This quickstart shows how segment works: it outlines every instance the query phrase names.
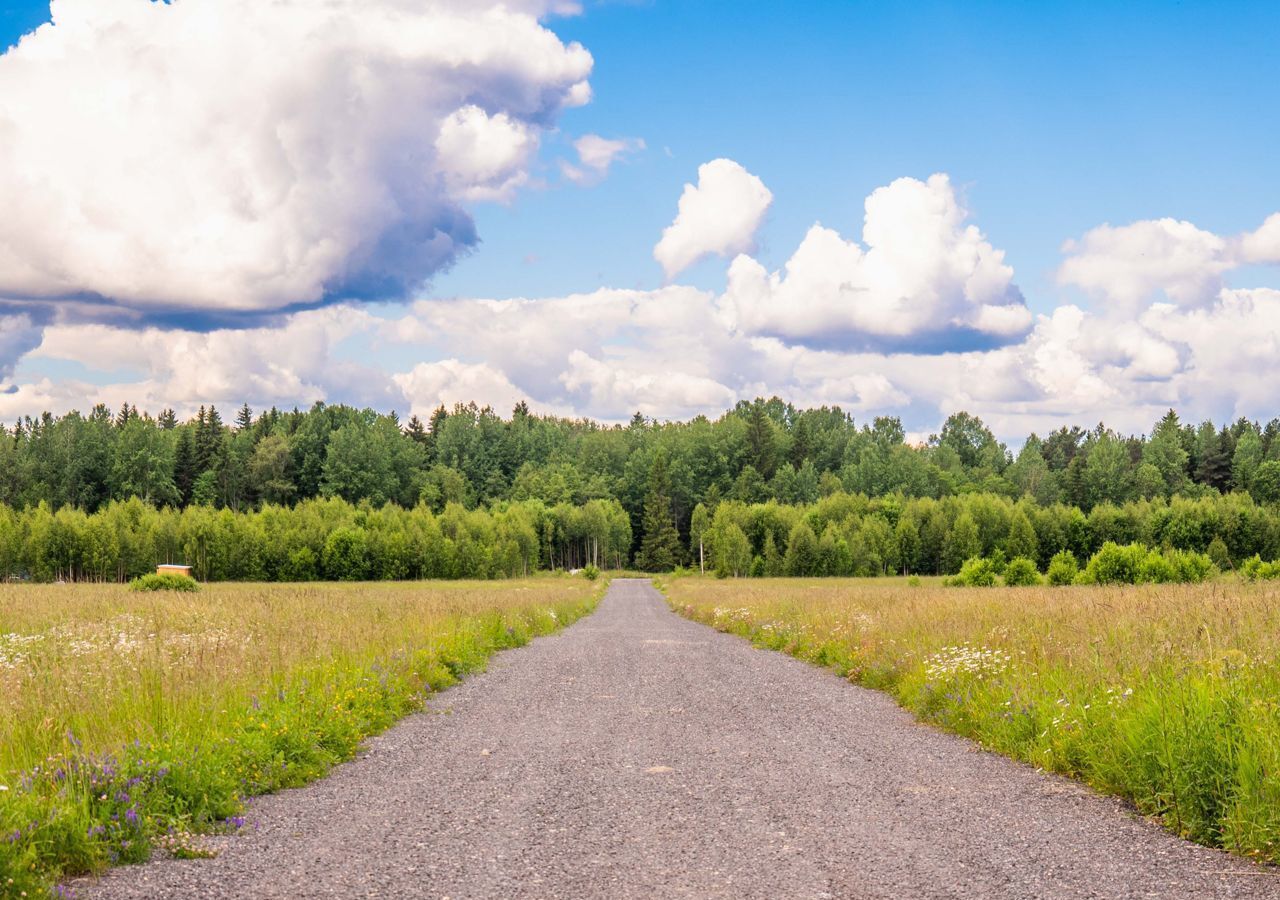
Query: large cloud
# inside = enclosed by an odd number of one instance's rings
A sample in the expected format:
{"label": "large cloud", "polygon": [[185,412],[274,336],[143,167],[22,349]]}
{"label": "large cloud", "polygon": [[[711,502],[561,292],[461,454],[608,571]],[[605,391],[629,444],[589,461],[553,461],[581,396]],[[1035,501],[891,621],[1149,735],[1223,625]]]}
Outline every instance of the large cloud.
{"label": "large cloud", "polygon": [[1225,276],[1232,270],[1246,264],[1280,264],[1280,213],[1270,216],[1257,230],[1234,236],[1222,236],[1202,229],[1189,222],[1169,218],[1139,221],[1123,226],[1101,225],[1062,246],[1066,257],[1057,274],[1061,284],[1076,286],[1128,314],[1136,313],[1155,299],[1163,299],[1185,308],[1206,307],[1216,300],[1225,286]]}
{"label": "large cloud", "polygon": [[32,360],[69,360],[92,372],[118,373],[129,379],[104,386],[77,382],[27,384],[0,398],[0,416],[39,412],[34,403],[48,403],[51,410],[84,409],[99,401],[114,405],[127,401],[154,412],[168,406],[186,412],[208,403],[230,407],[247,401],[258,407],[278,405],[287,409],[325,399],[372,405],[381,409],[405,408],[405,398],[386,371],[343,358],[337,351],[342,341],[371,332],[378,322],[363,311],[345,305],[290,315],[284,324],[258,328],[201,332],[148,328],[137,330],[101,324],[51,325],[44,330],[42,343],[29,355]]}
{"label": "large cloud", "polygon": [[[1218,274],[1171,303],[1168,284],[1196,284],[1195,276],[1141,280],[1150,297],[1119,276],[1113,289],[1133,299],[1088,307],[1068,303],[1037,317],[1031,328],[1008,267],[965,216],[943,175],[926,182],[900,180],[869,198],[864,248],[821,228],[810,234],[781,275],[766,275],[767,294],[744,295],[741,270],[758,264],[741,256],[724,294],[674,284],[650,291],[610,289],[550,298],[419,300],[393,320],[347,304],[286,315],[277,324],[239,331],[130,330],[126,325],[53,324],[29,358],[35,371],[66,359],[115,382],[105,385],[41,379],[0,386],[0,417],[128,400],[155,410],[171,404],[186,414],[202,403],[290,406],[322,398],[427,414],[437,405],[473,399],[505,412],[520,399],[539,411],[623,421],[637,410],[662,419],[720,412],[735,400],[777,394],[803,405],[838,405],[862,417],[899,413],[910,429],[935,430],[944,416],[960,408],[979,414],[1004,438],[1102,420],[1125,432],[1145,431],[1171,405],[1193,419],[1275,416],[1273,385],[1280,376],[1280,290],[1216,288],[1235,265],[1275,262],[1277,216],[1256,230],[1225,239],[1181,224],[1172,231],[1213,250],[1203,257]],[[27,314],[5,306],[0,322],[0,351],[22,352],[39,334],[39,324]],[[1108,252],[1118,272],[1150,266],[1150,241],[1133,240],[1135,232]],[[850,277],[871,288],[855,298],[870,308],[846,308],[837,287]],[[412,359],[400,366],[353,363],[376,355],[380,360]],[[972,333],[984,335],[999,346],[971,346]],[[503,167],[477,161],[477,172],[498,173]],[[767,298],[780,309],[743,304]],[[915,298],[915,306],[891,301],[902,294]],[[824,328],[840,340],[818,340]]]}
{"label": "large cloud", "polygon": [[470,0],[185,0],[170,4],[131,0],[52,0],[52,19],[0,59],[0,298],[91,297],[157,314],[182,309],[198,315],[263,313],[337,298],[402,296],[476,243],[475,225],[460,203],[480,199],[505,199],[523,182],[541,130],[552,125],[560,109],[588,101],[591,57],[579,44],[566,45],[537,21],[540,14],[573,9],[573,3]]}
{"label": "large cloud", "polygon": [[818,224],[810,230],[782,272],[770,273],[751,257],[739,256],[730,268],[725,307],[743,332],[776,336],[789,342],[823,346],[906,348],[927,352],[1003,343],[1022,337],[1032,320],[1002,251],[993,248],[976,226],[965,224],[966,212],[958,202],[947,175],[936,174],[925,182],[905,177],[875,191],[867,198],[863,238],[867,249]]}
{"label": "large cloud", "polygon": [[654,256],[670,279],[705,257],[713,255],[726,256],[753,251],[755,235],[772,201],[772,194],[760,179],[732,160],[720,158],[699,166],[697,185],[687,184],[679,201],[676,219],[664,231],[654,250]]}

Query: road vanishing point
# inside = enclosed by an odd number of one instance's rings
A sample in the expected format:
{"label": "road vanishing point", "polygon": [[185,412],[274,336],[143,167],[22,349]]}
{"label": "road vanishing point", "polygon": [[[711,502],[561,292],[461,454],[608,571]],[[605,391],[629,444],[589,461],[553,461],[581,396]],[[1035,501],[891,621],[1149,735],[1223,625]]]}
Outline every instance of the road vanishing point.
{"label": "road vanishing point", "polygon": [[217,839],[220,852],[213,860],[157,860],[73,885],[76,896],[92,898],[589,898],[1280,898],[1280,873],[1167,834],[1111,798],[982,750],[970,742],[919,723],[884,694],[855,687],[836,675],[681,618],[646,580],[614,580],[597,611],[563,631],[492,659],[488,671],[432,698],[426,708],[370,742],[362,755],[311,786],[253,800],[243,832]]}

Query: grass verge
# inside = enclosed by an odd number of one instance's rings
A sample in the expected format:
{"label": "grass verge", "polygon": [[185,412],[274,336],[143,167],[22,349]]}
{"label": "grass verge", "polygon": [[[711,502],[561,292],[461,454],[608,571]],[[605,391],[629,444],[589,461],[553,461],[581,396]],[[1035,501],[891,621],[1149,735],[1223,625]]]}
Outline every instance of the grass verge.
{"label": "grass verge", "polygon": [[61,879],[147,858],[157,846],[182,857],[202,854],[196,833],[240,828],[244,798],[309,782],[355,754],[362,741],[420,707],[425,696],[483,667],[491,654],[556,630],[591,611],[604,590],[603,581],[547,576],[520,581],[330,585],[208,585],[200,594],[138,593],[121,586],[0,586],[0,897],[47,897]]}
{"label": "grass verge", "polygon": [[945,588],[933,580],[913,585],[904,579],[719,581],[689,577],[665,579],[662,587],[676,612],[838,672],[854,683],[886,691],[921,718],[976,741],[988,749],[1085,781],[1097,789],[1121,796],[1180,836],[1272,863],[1280,861],[1280,586],[1219,582],[1207,584],[1052,588]]}

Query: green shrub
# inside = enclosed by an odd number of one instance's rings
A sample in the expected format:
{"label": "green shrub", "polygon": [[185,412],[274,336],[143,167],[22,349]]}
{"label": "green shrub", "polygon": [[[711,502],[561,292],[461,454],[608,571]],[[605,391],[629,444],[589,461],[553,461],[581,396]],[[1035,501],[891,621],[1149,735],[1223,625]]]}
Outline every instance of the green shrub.
{"label": "green shrub", "polygon": [[1151,550],[1139,566],[1136,582],[1141,583],[1172,583],[1178,580],[1176,571],[1173,563],[1169,557],[1155,550]]}
{"label": "green shrub", "polygon": [[1114,542],[1108,541],[1095,553],[1082,573],[1082,578],[1077,580],[1091,584],[1134,584],[1138,582],[1140,570],[1148,554],[1147,548],[1140,544],[1119,545]]}
{"label": "green shrub", "polygon": [[1072,585],[1079,575],[1079,565],[1073,553],[1068,550],[1063,550],[1053,556],[1050,561],[1047,572],[1047,579],[1050,584],[1056,586]]}
{"label": "green shrub", "polygon": [[1003,575],[1005,586],[1037,586],[1043,583],[1041,577],[1034,562],[1026,557],[1017,557],[1007,563]]}
{"label": "green shrub", "polygon": [[1227,546],[1220,536],[1215,536],[1206,549],[1206,552],[1209,558],[1218,569],[1223,570],[1228,570],[1232,568],[1232,564]]}
{"label": "green shrub", "polygon": [[1174,567],[1175,579],[1178,583],[1201,583],[1214,576],[1218,569],[1208,554],[1185,550],[1175,550],[1164,553]]}
{"label": "green shrub", "polygon": [[1264,562],[1259,555],[1255,555],[1244,561],[1239,570],[1242,578],[1250,582],[1260,580],[1273,580],[1280,579],[1280,561]]}
{"label": "green shrub", "polygon": [[134,579],[130,582],[130,588],[135,591],[166,591],[195,592],[199,590],[199,584],[195,579],[184,575],[150,573]]}
{"label": "green shrub", "polygon": [[1119,545],[1108,541],[1090,560],[1088,565],[1077,579],[1077,583],[1098,584],[1183,583],[1200,583],[1211,577],[1217,569],[1207,554],[1173,549],[1163,551],[1151,550],[1140,544]]}
{"label": "green shrub", "polygon": [[1008,562],[1005,552],[1000,548],[995,548],[988,558],[990,561],[992,568],[996,575],[1003,576]]}
{"label": "green shrub", "polygon": [[997,582],[997,573],[994,565],[990,559],[979,557],[972,557],[963,564],[959,573],[946,581],[951,586],[994,586]]}
{"label": "green shrub", "polygon": [[[590,581],[594,581],[598,579],[600,575],[600,569],[593,564],[589,564],[583,568],[581,575]],[[681,567],[677,567],[676,575],[681,575],[686,574]]]}
{"label": "green shrub", "polygon": [[908,586],[913,587],[919,587],[922,585],[922,581],[920,577],[916,575],[911,575],[907,580]]}

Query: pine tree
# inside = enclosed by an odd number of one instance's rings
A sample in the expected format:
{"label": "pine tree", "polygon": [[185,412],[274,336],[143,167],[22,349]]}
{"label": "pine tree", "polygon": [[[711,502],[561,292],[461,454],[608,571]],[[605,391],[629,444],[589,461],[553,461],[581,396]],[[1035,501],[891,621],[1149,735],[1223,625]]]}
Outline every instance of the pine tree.
{"label": "pine tree", "polygon": [[405,430],[405,435],[418,444],[424,446],[428,443],[428,434],[421,420],[416,415],[412,415]]}
{"label": "pine tree", "polygon": [[746,441],[750,463],[764,479],[772,478],[777,465],[777,450],[773,424],[767,414],[763,401],[758,401],[751,406],[747,419]]}
{"label": "pine tree", "polygon": [[251,428],[253,424],[253,416],[251,408],[246,401],[242,406],[237,415],[235,426],[237,431],[243,432]]}
{"label": "pine tree", "polygon": [[636,558],[636,564],[642,571],[659,572],[672,570],[678,562],[680,550],[679,534],[673,522],[670,477],[665,453],[659,451],[655,456],[648,478],[648,490],[644,505],[642,525],[643,533],[640,550]]}
{"label": "pine tree", "polygon": [[160,413],[156,422],[162,430],[171,430],[175,428],[177,424],[177,419],[176,414],[172,408],[167,408]]}
{"label": "pine tree", "polygon": [[1196,481],[1214,488],[1225,493],[1230,486],[1232,465],[1231,450],[1227,444],[1230,436],[1224,432],[1218,433],[1209,423],[1208,433],[1201,442],[1199,458],[1196,471]]}

